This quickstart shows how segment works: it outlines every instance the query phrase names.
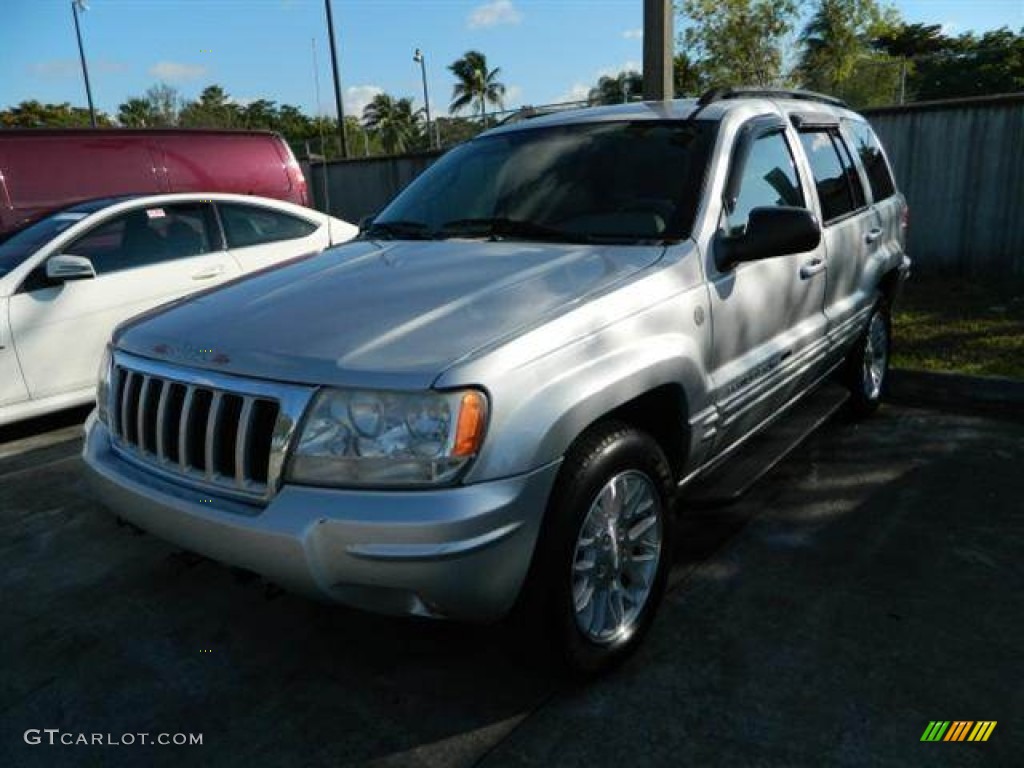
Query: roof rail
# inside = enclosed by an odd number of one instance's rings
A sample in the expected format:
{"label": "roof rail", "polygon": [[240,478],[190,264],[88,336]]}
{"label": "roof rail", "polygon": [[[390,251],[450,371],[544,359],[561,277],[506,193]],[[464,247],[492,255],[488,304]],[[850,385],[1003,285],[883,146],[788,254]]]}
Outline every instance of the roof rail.
{"label": "roof rail", "polygon": [[706,92],[698,99],[698,106],[702,107],[718,101],[742,98],[794,99],[818,102],[844,108],[848,106],[843,100],[830,96],[810,91],[795,89],[775,89],[755,87],[716,87]]}

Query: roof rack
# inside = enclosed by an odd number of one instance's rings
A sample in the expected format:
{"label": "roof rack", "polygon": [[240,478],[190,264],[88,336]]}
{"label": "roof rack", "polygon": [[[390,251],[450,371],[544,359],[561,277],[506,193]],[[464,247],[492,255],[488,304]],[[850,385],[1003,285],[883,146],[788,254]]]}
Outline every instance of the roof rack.
{"label": "roof rack", "polygon": [[843,100],[830,96],[810,91],[795,89],[772,89],[753,87],[717,87],[705,92],[698,100],[698,107],[703,107],[718,101],[743,98],[795,99],[816,102],[844,108],[848,106]]}

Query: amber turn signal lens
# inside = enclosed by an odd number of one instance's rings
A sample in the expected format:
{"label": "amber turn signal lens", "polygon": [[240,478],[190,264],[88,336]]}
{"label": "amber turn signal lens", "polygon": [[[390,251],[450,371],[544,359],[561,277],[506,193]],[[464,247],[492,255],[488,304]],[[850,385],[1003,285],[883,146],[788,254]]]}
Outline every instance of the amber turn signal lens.
{"label": "amber turn signal lens", "polygon": [[474,455],[478,450],[483,437],[486,420],[486,405],[484,397],[481,393],[471,391],[465,393],[461,400],[453,449],[452,456],[457,457],[466,457]]}

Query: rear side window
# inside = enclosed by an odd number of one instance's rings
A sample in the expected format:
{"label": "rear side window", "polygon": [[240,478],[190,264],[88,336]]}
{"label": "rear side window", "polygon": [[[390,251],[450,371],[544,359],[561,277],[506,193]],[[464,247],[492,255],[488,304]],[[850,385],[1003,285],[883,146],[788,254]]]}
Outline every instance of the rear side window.
{"label": "rear side window", "polygon": [[753,144],[743,170],[736,201],[727,218],[727,231],[731,236],[745,231],[750,212],[757,207],[804,207],[805,203],[792,154],[782,131],[776,131],[759,137]]}
{"label": "rear side window", "polygon": [[239,204],[218,204],[229,248],[238,248],[306,237],[317,230],[317,225],[301,218],[262,207]]}
{"label": "rear side window", "polygon": [[879,142],[874,132],[868,124],[847,120],[843,123],[849,136],[852,140],[854,150],[858,155],[867,175],[871,189],[874,201],[878,202],[895,194],[895,186],[891,173]]}
{"label": "rear side window", "polygon": [[838,219],[864,206],[865,200],[862,185],[845,146],[835,129],[830,128],[800,132],[800,138],[810,164],[822,210],[822,216],[825,223]]}

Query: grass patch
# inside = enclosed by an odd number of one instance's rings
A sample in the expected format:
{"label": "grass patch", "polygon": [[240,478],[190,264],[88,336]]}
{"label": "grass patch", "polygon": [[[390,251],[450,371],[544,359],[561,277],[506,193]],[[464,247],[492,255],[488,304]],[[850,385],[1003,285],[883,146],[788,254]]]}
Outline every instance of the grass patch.
{"label": "grass patch", "polygon": [[949,371],[973,375],[1004,376],[1024,379],[1024,280],[1018,278],[995,282],[972,280],[965,278],[919,278],[911,277],[895,307],[893,319],[893,366],[932,371]]}

